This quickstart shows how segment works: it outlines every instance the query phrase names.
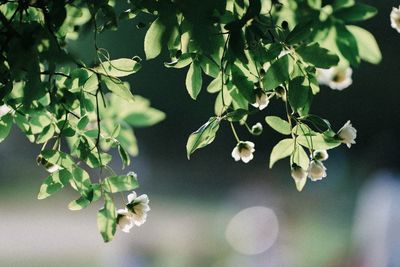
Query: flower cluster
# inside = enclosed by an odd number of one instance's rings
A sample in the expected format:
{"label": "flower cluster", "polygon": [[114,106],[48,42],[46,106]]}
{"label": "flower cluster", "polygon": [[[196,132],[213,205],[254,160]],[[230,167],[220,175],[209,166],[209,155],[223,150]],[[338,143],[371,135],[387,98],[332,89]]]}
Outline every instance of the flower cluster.
{"label": "flower cluster", "polygon": [[147,212],[150,211],[149,203],[149,199],[147,195],[143,194],[139,196],[134,191],[127,196],[128,202],[125,208],[117,210],[117,223],[120,228],[123,232],[129,233],[131,228],[135,225],[140,226],[146,222],[147,216]]}

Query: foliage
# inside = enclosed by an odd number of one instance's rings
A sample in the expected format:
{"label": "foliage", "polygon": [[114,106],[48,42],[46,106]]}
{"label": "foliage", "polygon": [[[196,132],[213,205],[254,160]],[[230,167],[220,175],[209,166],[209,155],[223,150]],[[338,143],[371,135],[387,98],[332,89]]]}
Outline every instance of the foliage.
{"label": "foliage", "polygon": [[[117,1],[109,0],[18,0],[12,1],[0,0],[0,74],[0,92],[3,115],[0,119],[0,142],[7,138],[14,123],[30,141],[43,146],[38,160],[50,173],[41,186],[38,199],[47,198],[69,184],[81,196],[69,204],[70,210],[79,210],[102,198],[105,204],[98,214],[98,226],[105,242],[113,239],[118,221],[113,193],[135,189],[138,185],[136,175],[117,175],[108,165],[112,158],[109,149],[117,149],[124,167],[130,166],[130,157],[138,154],[136,139],[132,128],[151,126],[165,119],[164,113],[150,106],[148,100],[133,93],[124,78],[141,70],[141,57],[114,59],[106,49],[98,46],[97,35],[108,30],[116,31],[120,20],[128,20],[140,28],[148,27],[144,40],[145,60],[169,56],[165,68],[187,69],[186,88],[191,98],[195,100],[205,87],[209,93],[215,94],[215,112],[208,121],[189,137],[187,144],[187,156],[213,142],[219,129],[225,123],[230,124],[237,141],[241,141],[235,132],[234,123],[245,127],[253,134],[246,121],[273,100],[281,102],[287,115],[285,119],[274,116],[266,117],[267,125],[285,136],[273,149],[270,158],[270,168],[278,160],[289,157],[291,166],[296,165],[306,169],[315,150],[335,148],[343,141],[326,120],[310,113],[311,103],[320,89],[317,81],[319,68],[358,66],[362,60],[375,64],[381,60],[380,51],[372,34],[358,26],[351,24],[371,18],[376,14],[376,8],[350,0],[281,0],[184,0],[166,1],[144,0]],[[81,35],[89,31],[93,33],[94,58],[92,62],[83,62],[71,53],[70,44]],[[90,175],[90,169],[100,169],[100,175]],[[255,104],[260,110],[250,107]]]}

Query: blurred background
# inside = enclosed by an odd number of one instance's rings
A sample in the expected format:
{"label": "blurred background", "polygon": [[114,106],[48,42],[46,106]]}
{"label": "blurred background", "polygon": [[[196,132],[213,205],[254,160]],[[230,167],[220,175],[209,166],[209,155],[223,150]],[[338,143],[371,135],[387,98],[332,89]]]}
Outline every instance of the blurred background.
{"label": "blurred background", "polygon": [[[383,62],[377,66],[364,63],[353,74],[353,85],[342,92],[323,87],[311,110],[334,123],[334,129],[339,129],[349,118],[358,131],[357,144],[348,149],[344,146],[332,151],[327,162],[328,177],[316,183],[309,181],[302,193],[297,192],[289,171],[287,160],[277,163],[273,170],[268,169],[269,153],[280,137],[265,125],[263,118],[269,114],[280,114],[281,106],[272,104],[257,118],[252,118],[251,124],[262,121],[265,130],[262,136],[252,137],[240,130],[240,137],[256,142],[255,159],[247,164],[234,162],[230,154],[236,143],[227,124],[220,130],[214,144],[197,152],[189,162],[186,158],[185,147],[188,135],[206,121],[213,112],[213,101],[215,96],[202,92],[197,102],[191,100],[184,87],[185,71],[166,69],[162,64],[168,57],[144,63],[143,70],[130,79],[134,93],[150,98],[153,106],[167,113],[167,120],[153,127],[135,130],[139,143],[140,155],[134,159],[131,169],[138,173],[141,185],[137,193],[149,194],[151,210],[147,223],[128,234],[118,231],[113,242],[104,245],[97,230],[96,215],[98,204],[81,211],[68,211],[67,204],[78,196],[67,189],[43,201],[36,200],[39,187],[47,173],[34,162],[41,148],[31,144],[14,128],[9,138],[0,145],[0,266],[120,266],[149,267],[381,267],[400,267],[400,139],[400,87],[400,34],[390,27],[389,15],[393,6],[399,6],[399,1],[364,1],[379,8],[379,15],[361,25],[375,34],[383,54]],[[140,56],[144,57],[142,40],[145,30],[138,30],[130,23],[121,23],[119,31],[101,34],[99,45],[109,50],[112,58]],[[89,62],[94,54],[91,44],[92,36],[88,36],[71,45],[78,55]],[[114,160],[113,165],[118,171],[121,167],[119,160]]]}

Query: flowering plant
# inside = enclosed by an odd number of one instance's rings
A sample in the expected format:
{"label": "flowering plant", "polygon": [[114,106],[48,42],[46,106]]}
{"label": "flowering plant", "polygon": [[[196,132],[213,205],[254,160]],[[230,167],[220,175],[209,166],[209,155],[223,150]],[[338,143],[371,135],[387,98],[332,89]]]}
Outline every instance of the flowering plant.
{"label": "flowering plant", "polygon": [[[348,121],[339,132],[334,131],[329,121],[311,112],[311,105],[320,91],[320,84],[341,91],[352,84],[351,73],[363,60],[375,64],[381,61],[381,53],[373,35],[366,30],[352,24],[374,17],[376,8],[351,0],[322,1],[318,0],[177,0],[171,1],[137,0],[118,1],[68,0],[47,1],[41,0],[0,0],[0,106],[0,142],[8,136],[14,123],[31,142],[43,146],[37,160],[49,173],[39,190],[38,199],[47,198],[69,184],[80,196],[67,206],[72,210],[80,210],[101,199],[105,201],[97,216],[99,230],[105,242],[113,239],[118,225],[125,232],[145,221],[149,210],[147,195],[130,194],[124,208],[119,210],[113,197],[115,193],[130,191],[138,187],[137,176],[132,172],[118,176],[109,165],[112,158],[109,149],[117,150],[124,168],[130,165],[130,157],[138,154],[136,139],[132,128],[152,126],[166,118],[164,113],[152,107],[147,99],[133,94],[129,84],[123,80],[141,70],[142,60],[139,56],[116,59],[98,43],[98,35],[105,31],[117,31],[121,20],[147,29],[143,42],[145,59],[150,60],[159,57],[165,59],[165,67],[171,69],[187,69],[185,84],[189,96],[194,100],[205,90],[215,96],[215,112],[207,122],[189,136],[186,147],[188,159],[196,151],[212,143],[221,127],[228,125],[238,142],[231,155],[237,161],[250,162],[256,150],[256,143],[241,140],[234,127],[246,127],[250,136],[263,134],[263,126],[260,121],[250,127],[248,123],[255,113],[264,113],[272,101],[279,102],[286,117],[266,116],[265,121],[271,128],[285,136],[271,151],[269,164],[271,168],[279,160],[289,157],[291,174],[299,191],[304,187],[307,176],[314,180],[322,179],[327,173],[322,161],[327,159],[327,151],[344,143],[349,147],[355,143],[356,131]],[[81,35],[91,31],[94,56],[90,62],[75,57],[73,47]],[[393,8],[392,26],[399,28],[398,10]],[[90,175],[90,169],[101,169],[100,175]]]}

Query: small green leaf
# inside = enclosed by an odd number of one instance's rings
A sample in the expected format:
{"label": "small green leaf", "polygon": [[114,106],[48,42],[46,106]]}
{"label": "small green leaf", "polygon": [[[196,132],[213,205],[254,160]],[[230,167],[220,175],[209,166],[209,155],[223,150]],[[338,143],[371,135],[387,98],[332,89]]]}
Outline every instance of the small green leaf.
{"label": "small green leaf", "polygon": [[87,92],[94,92],[98,89],[99,83],[98,79],[97,74],[92,74],[86,81],[83,86],[83,90]]}
{"label": "small green leaf", "polygon": [[192,98],[192,99],[196,100],[197,97],[201,90],[202,84],[202,78],[201,67],[195,62],[194,62],[190,65],[186,78],[186,87],[189,94]]}
{"label": "small green leaf", "polygon": [[92,190],[88,192],[87,196],[82,196],[76,200],[71,201],[68,205],[68,209],[74,211],[81,210],[85,208],[90,204],[100,199],[102,192],[101,185],[97,183],[92,185]]}
{"label": "small green leaf", "polygon": [[54,165],[58,165],[71,171],[75,166],[75,164],[72,159],[69,155],[63,152],[56,150],[50,150],[46,149],[41,151],[40,157],[47,161],[46,162],[50,163]]}
{"label": "small green leaf", "polygon": [[213,79],[207,87],[207,92],[211,93],[215,93],[221,91],[222,87],[222,75],[218,75],[215,79]]}
{"label": "small green leaf", "polygon": [[255,102],[254,83],[248,80],[248,79],[241,69],[236,65],[232,65],[232,82],[238,90],[238,91],[248,102],[253,103]]}
{"label": "small green leaf", "polygon": [[282,140],[276,144],[272,150],[270,157],[269,168],[272,168],[275,163],[279,160],[285,158],[289,156],[293,153],[294,147],[294,143],[293,139],[284,139]]}
{"label": "small green leaf", "polygon": [[203,125],[196,131],[192,133],[189,137],[186,145],[187,155],[188,159],[190,159],[190,155],[196,150],[200,148],[202,148],[208,145],[214,141],[217,132],[219,128],[219,124],[220,122],[218,118],[215,117],[211,117],[208,122]]}
{"label": "small green leaf", "polygon": [[272,128],[278,132],[282,134],[287,135],[291,134],[291,129],[290,124],[286,121],[276,116],[267,116],[265,119],[268,125]]}
{"label": "small green leaf", "polygon": [[6,114],[0,118],[0,142],[2,142],[9,134],[11,130],[13,120],[12,119],[12,115],[10,114]]}
{"label": "small green leaf", "polygon": [[150,107],[140,112],[141,111],[133,112],[131,113],[124,118],[125,121],[132,126],[137,127],[146,127],[154,125],[165,119],[165,113],[156,109]]}
{"label": "small green leaf", "polygon": [[334,148],[340,145],[342,143],[338,140],[336,140],[332,138],[327,138],[322,134],[318,134],[314,136],[300,136],[297,138],[297,142],[302,145],[310,149],[317,150],[325,150]]}
{"label": "small green leaf", "polygon": [[374,7],[368,5],[357,3],[355,5],[345,8],[338,9],[333,15],[337,18],[342,20],[346,22],[354,22],[363,21],[373,17],[377,14],[377,9]]}
{"label": "small green leaf", "polygon": [[305,46],[300,46],[300,47],[296,49],[296,51],[302,58],[305,62],[310,63],[316,67],[321,68],[329,68],[329,67],[337,65],[339,61],[339,57],[328,50],[324,48],[322,48],[316,43],[313,44]]}
{"label": "small green leaf", "polygon": [[308,86],[304,85],[304,77],[298,76],[289,82],[288,99],[292,109],[302,115],[307,114],[311,103],[312,97],[312,92]]}
{"label": "small green leaf", "polygon": [[305,21],[307,22],[297,24],[294,29],[290,32],[286,38],[285,43],[289,45],[293,45],[305,40],[311,36],[312,28],[312,22],[310,21]]}
{"label": "small green leaf", "polygon": [[336,26],[336,43],[338,48],[340,52],[347,61],[349,61],[352,66],[356,66],[360,63],[360,59],[357,42],[353,34],[349,31],[347,29],[344,25],[338,24]]}
{"label": "small green leaf", "polygon": [[120,192],[125,191],[129,191],[137,188],[138,187],[138,183],[136,175],[133,173],[129,173],[128,175],[112,176],[105,178],[102,182],[102,186],[105,191],[112,193]]}
{"label": "small green leaf", "polygon": [[134,97],[131,92],[129,86],[120,80],[116,78],[114,78],[104,77],[103,75],[102,79],[106,85],[109,90],[120,97],[128,101],[134,101]]}
{"label": "small green leaf", "polygon": [[[102,62],[100,65],[94,68],[94,71],[101,74],[106,76],[117,77],[122,77],[127,76],[136,72],[141,68],[141,64],[136,60],[131,59],[127,58],[121,58],[119,59],[107,61]],[[90,81],[90,85],[86,85],[90,88],[92,88],[95,81]]]}
{"label": "small green leaf", "polygon": [[211,77],[215,78],[219,75],[220,71],[219,65],[212,59],[207,56],[203,55],[201,55],[199,60],[200,62],[201,67],[204,73]]}
{"label": "small green leaf", "polygon": [[166,26],[162,23],[160,19],[156,19],[151,25],[147,32],[145,36],[144,43],[144,48],[147,60],[155,58],[161,53],[162,47],[162,42],[163,36],[166,30]]}
{"label": "small green leaf", "polygon": [[309,114],[309,115],[306,116],[299,119],[306,123],[311,127],[317,131],[321,133],[326,131],[327,130],[331,129],[331,126],[329,122],[325,119],[323,119],[318,116]]}
{"label": "small green leaf", "polygon": [[78,129],[82,131],[83,130],[85,129],[89,122],[89,120],[88,116],[84,115],[86,116],[81,117],[81,118],[78,123],[77,126]]}
{"label": "small green leaf", "polygon": [[38,136],[36,140],[36,143],[39,144],[47,142],[50,138],[52,138],[55,132],[55,128],[53,124],[50,124],[43,129],[43,130]]}
{"label": "small green leaf", "polygon": [[236,110],[235,110],[226,114],[226,119],[229,121],[234,122],[242,120],[243,118],[249,114],[249,111],[244,109],[238,109]]}
{"label": "small green leaf", "polygon": [[123,167],[124,168],[126,167],[124,166],[129,166],[130,164],[130,157],[127,151],[120,145],[118,145],[118,149],[119,155],[122,161]]}
{"label": "small green leaf", "polygon": [[357,41],[357,45],[361,59],[373,64],[377,64],[381,62],[382,58],[382,55],[379,47],[375,38],[371,33],[364,29],[360,27],[352,25],[348,25],[350,26],[346,26],[346,27],[355,38]]}
{"label": "small green leaf", "polygon": [[86,198],[82,196],[76,200],[71,201],[68,205],[68,209],[74,211],[81,210],[85,208],[90,205],[91,202]]}
{"label": "small green leaf", "polygon": [[104,241],[104,242],[108,242],[112,240],[115,234],[116,230],[116,224],[117,214],[115,206],[113,201],[109,194],[105,194],[104,196],[105,200],[104,206],[98,211],[97,218],[97,222],[98,228],[101,234]]}
{"label": "small green leaf", "polygon": [[70,172],[65,169],[60,170],[60,171],[53,173],[46,178],[40,188],[39,193],[37,197],[39,199],[44,199],[59,191],[61,189],[72,179],[72,176]]}
{"label": "small green leaf", "polygon": [[281,84],[289,80],[289,60],[288,55],[286,55],[278,59],[268,68],[264,77],[263,80],[264,89],[266,90],[270,90],[274,89]]}

